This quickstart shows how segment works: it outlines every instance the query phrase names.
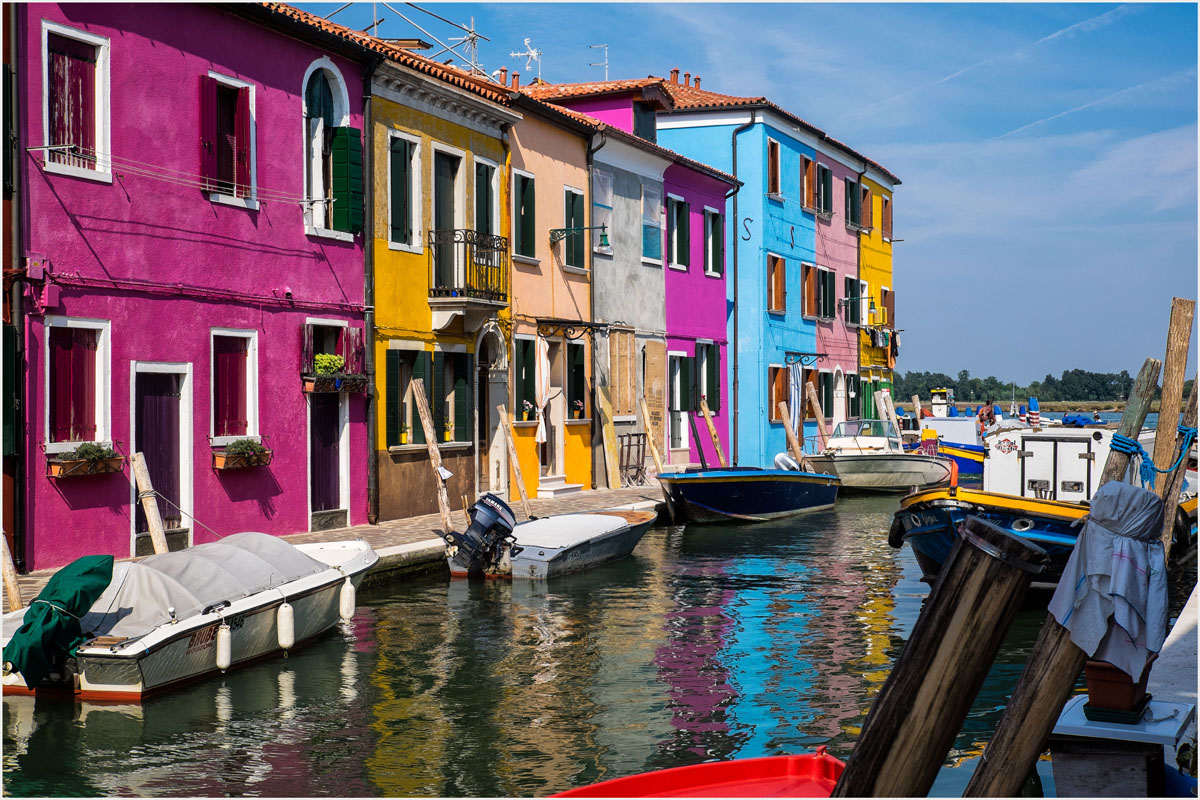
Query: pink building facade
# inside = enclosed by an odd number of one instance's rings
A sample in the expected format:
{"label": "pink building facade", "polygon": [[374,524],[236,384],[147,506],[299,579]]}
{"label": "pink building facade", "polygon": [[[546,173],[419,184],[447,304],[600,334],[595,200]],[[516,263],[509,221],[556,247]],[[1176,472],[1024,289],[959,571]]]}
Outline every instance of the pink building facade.
{"label": "pink building facade", "polygon": [[856,191],[859,183],[859,173],[827,154],[817,150],[815,154],[816,168],[827,167],[832,173],[833,216],[815,215],[815,260],[818,271],[831,271],[834,275],[834,295],[837,299],[830,316],[819,316],[816,321],[817,351],[828,355],[817,366],[818,371],[831,373],[829,379],[833,388],[832,406],[824,410],[831,425],[860,415],[861,408],[858,381],[858,330],[860,324],[867,325],[866,307],[861,299],[868,294],[859,288],[859,228],[852,226],[841,211],[846,208],[846,191]]}
{"label": "pink building facade", "polygon": [[[287,28],[262,6],[31,4],[18,7],[19,177],[23,188],[19,234],[26,261],[22,330],[25,406],[23,512],[16,556],[30,569],[58,566],[84,554],[109,553],[122,557],[149,552],[149,528],[135,490],[132,454],[142,452],[172,550],[248,529],[279,535],[366,522],[367,402],[363,340],[364,302],[361,142],[365,56],[316,29]],[[87,442],[111,448],[126,460],[84,461],[75,451]],[[236,457],[226,447],[246,439],[269,450]]]}

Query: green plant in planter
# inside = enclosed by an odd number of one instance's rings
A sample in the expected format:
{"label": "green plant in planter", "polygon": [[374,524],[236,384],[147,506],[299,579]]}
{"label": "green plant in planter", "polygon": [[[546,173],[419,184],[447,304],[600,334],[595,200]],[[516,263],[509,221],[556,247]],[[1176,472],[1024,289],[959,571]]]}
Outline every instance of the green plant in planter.
{"label": "green plant in planter", "polygon": [[344,366],[344,359],[341,355],[331,354],[316,354],[314,357],[314,366],[316,374],[326,375],[340,372]]}
{"label": "green plant in planter", "polygon": [[235,440],[224,447],[224,452],[230,456],[250,456],[259,454],[265,452],[267,448],[260,443],[252,439],[247,438]]}
{"label": "green plant in planter", "polygon": [[59,457],[63,461],[74,460],[81,460],[96,461],[118,457],[120,455],[111,447],[94,443],[83,443],[78,446],[75,451],[62,453]]}

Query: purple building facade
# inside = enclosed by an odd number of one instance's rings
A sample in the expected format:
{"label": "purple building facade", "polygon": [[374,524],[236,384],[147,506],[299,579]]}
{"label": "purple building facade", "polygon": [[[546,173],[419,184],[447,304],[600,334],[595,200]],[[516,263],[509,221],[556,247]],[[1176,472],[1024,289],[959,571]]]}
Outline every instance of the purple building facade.
{"label": "purple building facade", "polygon": [[[14,538],[18,558],[29,569],[58,566],[84,554],[107,553],[122,557],[149,552],[148,527],[134,483],[133,453],[142,452],[172,550],[248,529],[284,534],[366,522],[367,406],[364,354],[364,253],[361,148],[365,56],[319,30],[278,21],[263,6],[31,4],[17,6],[16,82],[19,99],[20,246],[25,254],[22,336],[24,379],[22,525]],[[126,459],[84,460],[76,450],[86,443],[112,448]]]}

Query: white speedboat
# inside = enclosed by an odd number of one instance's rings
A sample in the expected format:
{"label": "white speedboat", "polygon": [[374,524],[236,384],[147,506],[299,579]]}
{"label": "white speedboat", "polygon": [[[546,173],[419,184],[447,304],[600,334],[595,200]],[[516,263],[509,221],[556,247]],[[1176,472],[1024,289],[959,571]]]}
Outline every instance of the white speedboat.
{"label": "white speedboat", "polygon": [[618,509],[594,512],[563,514],[516,523],[511,509],[496,495],[487,493],[469,510],[471,524],[464,533],[452,532],[446,535],[448,562],[452,576],[484,576],[535,579],[545,579],[582,570],[629,555],[657,517],[655,512]]}
{"label": "white speedboat", "polygon": [[950,458],[938,455],[928,455],[903,449],[900,434],[889,421],[863,419],[841,422],[836,426],[822,454],[807,457],[815,470],[840,476],[843,488],[861,490],[898,491],[933,485],[947,481],[950,477],[953,462]]}
{"label": "white speedboat", "polygon": [[[73,645],[54,638],[62,626],[54,624],[53,616],[64,612],[58,600],[47,595],[51,585],[28,607],[3,615],[4,694],[67,693],[81,699],[130,702],[305,644],[354,614],[356,587],[379,556],[362,540],[294,545],[265,533],[245,532],[185,550],[112,565],[110,582],[93,604],[76,615],[83,642],[63,658],[50,658],[51,672],[30,687],[22,672],[21,648],[41,647],[41,655],[64,651]],[[38,615],[52,624],[39,627]]]}

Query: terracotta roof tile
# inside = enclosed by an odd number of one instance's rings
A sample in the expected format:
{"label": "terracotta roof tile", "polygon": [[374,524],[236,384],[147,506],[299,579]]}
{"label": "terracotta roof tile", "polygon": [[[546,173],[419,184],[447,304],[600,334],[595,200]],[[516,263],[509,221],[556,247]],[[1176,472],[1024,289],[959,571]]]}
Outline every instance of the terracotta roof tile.
{"label": "terracotta roof tile", "polygon": [[548,101],[559,99],[573,98],[635,90],[660,83],[660,79],[651,77],[643,79],[615,81],[603,81],[567,84],[557,84],[539,83],[521,87],[521,91],[536,99]]}
{"label": "terracotta roof tile", "polygon": [[383,41],[364,33],[350,29],[284,3],[263,2],[258,4],[270,11],[344,39],[422,73],[446,82],[502,105],[508,105],[508,95],[504,87]]}

